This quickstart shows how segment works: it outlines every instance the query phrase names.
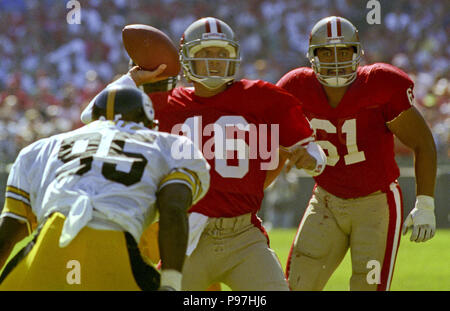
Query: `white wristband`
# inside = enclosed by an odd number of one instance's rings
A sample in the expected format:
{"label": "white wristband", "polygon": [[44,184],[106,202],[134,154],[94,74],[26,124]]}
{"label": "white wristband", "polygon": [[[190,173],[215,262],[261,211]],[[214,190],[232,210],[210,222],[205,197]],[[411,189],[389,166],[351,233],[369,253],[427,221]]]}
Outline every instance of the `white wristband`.
{"label": "white wristband", "polygon": [[418,195],[416,198],[416,200],[415,207],[419,209],[425,210],[429,210],[434,211],[434,198],[430,196],[424,195]]}
{"label": "white wristband", "polygon": [[323,150],[318,144],[314,142],[310,142],[307,147],[307,151],[310,155],[316,159],[316,165],[315,169],[311,170],[305,170],[308,174],[312,176],[316,176],[321,174],[325,168],[327,159],[326,155]]}
{"label": "white wristband", "polygon": [[166,270],[162,270],[161,275],[161,279],[160,283],[160,287],[167,286],[171,287],[177,291],[180,291],[181,289],[182,273],[176,270],[170,269]]}

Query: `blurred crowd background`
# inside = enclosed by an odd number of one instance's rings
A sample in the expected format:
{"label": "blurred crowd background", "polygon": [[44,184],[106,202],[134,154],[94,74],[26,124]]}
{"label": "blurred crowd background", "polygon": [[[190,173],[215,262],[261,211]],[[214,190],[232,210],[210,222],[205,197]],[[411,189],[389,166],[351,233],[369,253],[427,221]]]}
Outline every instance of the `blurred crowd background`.
{"label": "blurred crowd background", "polygon": [[[127,71],[128,57],[122,45],[121,30],[126,24],[141,23],[151,25],[160,29],[170,36],[176,44],[187,26],[200,17],[215,16],[227,22],[234,30],[241,45],[243,61],[239,73],[240,78],[261,79],[274,83],[289,70],[299,66],[309,66],[306,55],[310,29],[321,18],[331,15],[344,16],[357,26],[365,53],[364,63],[385,62],[401,67],[415,82],[416,104],[432,129],[439,152],[439,163],[445,166],[450,162],[450,131],[449,72],[450,2],[445,0],[381,0],[381,24],[368,25],[366,17],[370,10],[366,5],[368,1],[354,0],[217,0],[213,1],[175,0],[81,0],[81,24],[67,24],[66,17],[70,10],[66,6],[69,1],[55,0],[0,0],[0,19],[2,26],[0,32],[0,172],[6,172],[21,148],[40,138],[79,127],[79,115],[90,99],[116,76]],[[283,175],[279,181],[285,194],[276,191],[268,196],[276,201],[295,192],[295,178],[290,181]],[[398,142],[398,160],[406,165],[412,165],[410,151]]]}

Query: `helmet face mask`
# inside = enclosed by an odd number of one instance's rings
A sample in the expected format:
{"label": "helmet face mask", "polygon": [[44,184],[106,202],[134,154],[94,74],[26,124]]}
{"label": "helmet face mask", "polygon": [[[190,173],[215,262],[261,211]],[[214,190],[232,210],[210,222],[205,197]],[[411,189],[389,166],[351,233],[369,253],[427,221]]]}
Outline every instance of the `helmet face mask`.
{"label": "helmet face mask", "polygon": [[[307,56],[319,82],[324,85],[331,87],[341,87],[349,85],[356,79],[357,71],[363,52],[359,39],[357,29],[346,19],[339,17],[332,16],[320,20],[313,28],[311,32],[308,52]],[[320,61],[316,51],[321,48],[327,48],[331,50],[333,55],[331,62]],[[338,54],[339,48],[353,47],[353,52],[350,60],[340,61]]]}
{"label": "helmet face mask", "polygon": [[[188,81],[193,81],[201,84],[207,88],[213,90],[233,81],[240,62],[240,48],[238,43],[234,39],[234,34],[230,27],[222,21],[209,17],[200,19],[189,26],[186,30],[181,40],[180,62],[181,62],[185,76]],[[200,57],[195,55],[205,49],[210,48],[220,48],[228,53],[227,57]],[[211,68],[213,63],[219,63],[218,67],[222,66],[223,70],[216,70]],[[204,70],[198,70],[200,66]]]}

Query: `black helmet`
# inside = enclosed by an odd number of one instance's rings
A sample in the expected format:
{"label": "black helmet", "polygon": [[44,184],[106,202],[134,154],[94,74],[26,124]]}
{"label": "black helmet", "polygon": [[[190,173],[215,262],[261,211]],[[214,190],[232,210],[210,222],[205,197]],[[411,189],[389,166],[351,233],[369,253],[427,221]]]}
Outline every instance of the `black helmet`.
{"label": "black helmet", "polygon": [[137,123],[142,122],[146,127],[153,128],[157,123],[154,119],[154,111],[151,100],[145,93],[135,87],[127,86],[113,86],[103,90],[95,99],[92,114],[94,120],[98,120],[102,116],[109,120],[116,120],[133,121]]}

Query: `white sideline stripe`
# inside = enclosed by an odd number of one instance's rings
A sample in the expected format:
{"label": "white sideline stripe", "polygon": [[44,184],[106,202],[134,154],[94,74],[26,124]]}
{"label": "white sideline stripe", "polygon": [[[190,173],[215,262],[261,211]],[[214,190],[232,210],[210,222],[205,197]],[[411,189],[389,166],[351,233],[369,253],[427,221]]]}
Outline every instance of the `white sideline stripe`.
{"label": "white sideline stripe", "polygon": [[296,243],[298,238],[299,238],[300,232],[301,232],[307,217],[309,214],[309,212],[307,216],[308,209],[310,204],[309,205],[309,200],[304,214],[302,218],[298,228],[297,231],[294,241],[294,243]]}
{"label": "white sideline stripe", "polygon": [[386,291],[389,291],[393,272],[394,264],[396,256],[400,231],[400,226],[402,217],[401,212],[401,203],[400,194],[396,184],[395,183],[391,183],[390,188],[394,196],[395,205],[396,211],[396,218],[395,231],[393,239],[393,243],[392,248],[390,264],[388,278],[386,286]]}

